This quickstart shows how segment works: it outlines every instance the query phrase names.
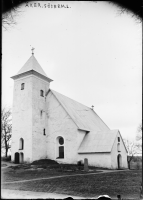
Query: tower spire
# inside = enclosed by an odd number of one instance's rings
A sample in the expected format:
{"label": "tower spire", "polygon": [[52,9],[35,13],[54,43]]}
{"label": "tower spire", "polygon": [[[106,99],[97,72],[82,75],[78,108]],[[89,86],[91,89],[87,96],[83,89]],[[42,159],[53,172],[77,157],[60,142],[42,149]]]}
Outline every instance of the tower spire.
{"label": "tower spire", "polygon": [[32,55],[34,55],[34,49],[36,49],[32,47],[31,51],[32,49]]}

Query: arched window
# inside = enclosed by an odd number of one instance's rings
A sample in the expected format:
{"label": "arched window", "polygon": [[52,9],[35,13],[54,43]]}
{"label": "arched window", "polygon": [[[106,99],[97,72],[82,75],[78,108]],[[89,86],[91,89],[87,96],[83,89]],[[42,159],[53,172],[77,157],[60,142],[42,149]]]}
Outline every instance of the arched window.
{"label": "arched window", "polygon": [[40,96],[44,97],[44,91],[42,90],[40,90]]}
{"label": "arched window", "polygon": [[64,138],[60,136],[57,138],[57,158],[63,159],[64,157]]}
{"label": "arched window", "polygon": [[120,142],[120,137],[118,137],[118,142]]}
{"label": "arched window", "polygon": [[24,90],[24,85],[26,84],[22,83],[21,86],[21,90]]}
{"label": "arched window", "polygon": [[24,139],[22,138],[20,138],[19,143],[19,150],[23,150],[24,148]]}

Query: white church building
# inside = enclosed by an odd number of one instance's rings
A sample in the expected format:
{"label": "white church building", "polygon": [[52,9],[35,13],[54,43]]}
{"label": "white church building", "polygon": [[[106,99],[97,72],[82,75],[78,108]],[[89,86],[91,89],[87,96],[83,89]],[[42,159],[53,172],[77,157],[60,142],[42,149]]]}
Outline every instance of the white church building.
{"label": "white church building", "polygon": [[75,101],[49,88],[51,80],[43,70],[32,52],[32,55],[25,64],[15,76],[11,77],[14,81],[13,101],[12,120],[12,138],[11,157],[12,161],[17,163],[30,162],[41,159],[50,159],[55,160],[60,163],[76,164],[80,161],[83,162],[86,157],[90,166],[104,167],[114,169],[127,168],[127,151],[120,133],[119,130],[111,130],[96,113],[93,109]]}

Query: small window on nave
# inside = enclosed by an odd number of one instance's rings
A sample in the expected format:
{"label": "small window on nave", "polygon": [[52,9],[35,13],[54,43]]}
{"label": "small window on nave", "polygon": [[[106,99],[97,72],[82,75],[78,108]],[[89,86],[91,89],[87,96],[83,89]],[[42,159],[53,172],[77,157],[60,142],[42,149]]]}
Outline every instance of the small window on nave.
{"label": "small window on nave", "polygon": [[41,110],[40,109],[40,115],[42,119],[42,117],[43,111]]}

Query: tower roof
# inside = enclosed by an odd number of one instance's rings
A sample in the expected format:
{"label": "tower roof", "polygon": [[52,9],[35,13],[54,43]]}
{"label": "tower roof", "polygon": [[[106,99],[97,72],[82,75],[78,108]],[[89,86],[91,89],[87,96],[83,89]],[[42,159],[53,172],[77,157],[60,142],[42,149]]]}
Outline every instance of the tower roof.
{"label": "tower roof", "polygon": [[15,80],[16,79],[23,76],[30,74],[34,74],[39,77],[40,77],[49,82],[54,81],[48,77],[34,56],[34,54],[32,54],[32,55],[24,65],[18,72],[17,74],[11,77],[11,78]]}
{"label": "tower roof", "polygon": [[21,74],[25,72],[27,72],[31,70],[33,70],[47,77],[46,73],[45,73],[40,65],[34,56],[33,54],[24,65],[18,72],[17,75]]}

